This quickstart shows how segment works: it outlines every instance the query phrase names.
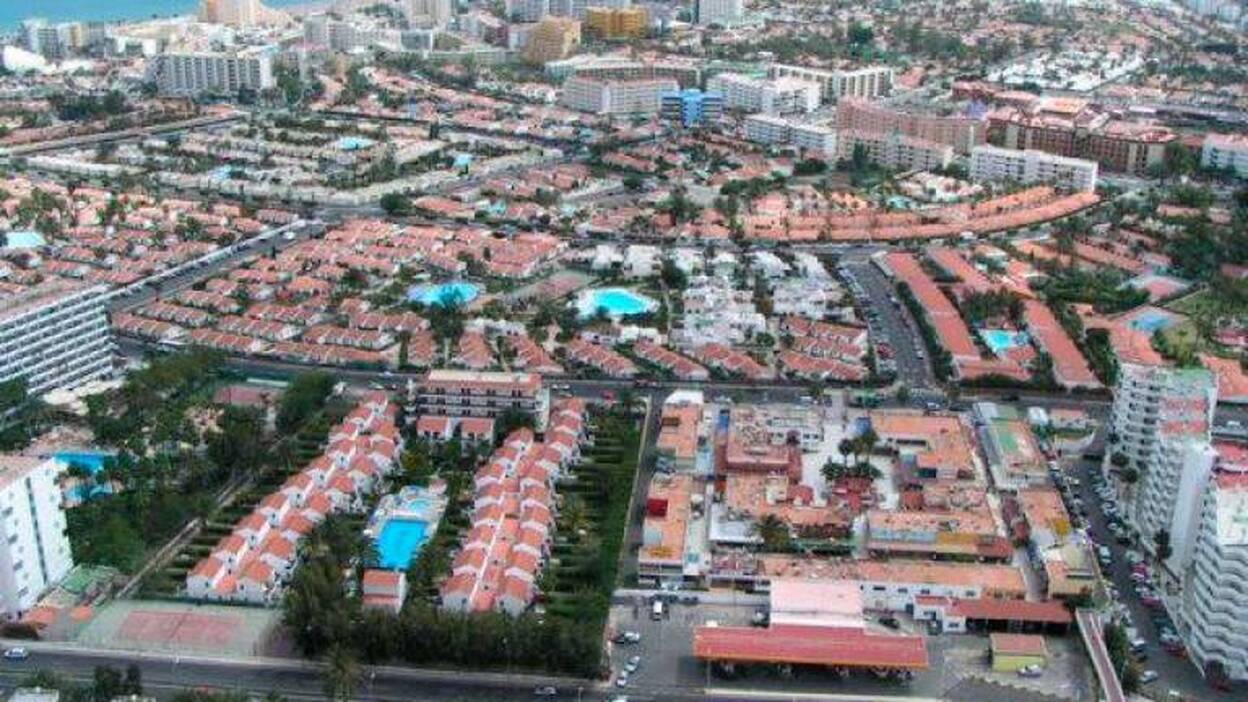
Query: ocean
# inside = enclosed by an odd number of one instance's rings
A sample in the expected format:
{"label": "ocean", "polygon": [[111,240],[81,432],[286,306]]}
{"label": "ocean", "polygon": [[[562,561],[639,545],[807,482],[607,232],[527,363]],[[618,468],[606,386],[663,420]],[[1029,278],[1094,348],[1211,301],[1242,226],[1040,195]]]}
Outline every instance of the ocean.
{"label": "ocean", "polygon": [[[193,14],[198,10],[199,0],[38,0],[34,2],[19,0],[0,0],[0,32],[12,32],[18,28],[22,20],[32,17],[41,17],[53,21],[111,21],[148,19],[154,16],[171,16]],[[265,0],[265,4],[271,7],[281,7],[307,3],[307,0]]]}

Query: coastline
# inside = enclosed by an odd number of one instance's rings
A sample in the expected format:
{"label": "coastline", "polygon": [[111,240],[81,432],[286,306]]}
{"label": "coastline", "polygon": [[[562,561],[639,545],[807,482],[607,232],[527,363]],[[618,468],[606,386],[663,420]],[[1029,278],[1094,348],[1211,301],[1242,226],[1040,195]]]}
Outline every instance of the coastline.
{"label": "coastline", "polygon": [[[56,3],[41,3],[27,10],[0,11],[0,36],[13,36],[19,32],[21,22],[27,19],[43,18],[53,23],[64,22],[99,22],[112,25],[132,24],[156,20],[166,20],[196,16],[200,0],[152,0],[148,2],[137,1],[132,8],[125,2],[105,4],[101,2],[89,2],[79,3],[72,0],[62,0]],[[296,17],[327,9],[332,4],[332,0],[264,0],[264,4],[273,9],[285,11]]]}

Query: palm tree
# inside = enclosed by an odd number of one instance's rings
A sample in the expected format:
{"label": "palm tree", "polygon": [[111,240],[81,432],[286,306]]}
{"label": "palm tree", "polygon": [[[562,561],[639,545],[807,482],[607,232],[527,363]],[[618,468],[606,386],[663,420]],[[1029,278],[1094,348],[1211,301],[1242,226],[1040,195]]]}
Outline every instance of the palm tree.
{"label": "palm tree", "polygon": [[842,457],[842,463],[846,466],[848,466],[848,456],[854,453],[854,442],[850,439],[842,439],[838,444],[838,451]]}
{"label": "palm tree", "polygon": [[791,541],[791,533],[788,525],[780,518],[773,514],[767,514],[756,521],[752,530],[754,534],[761,538],[765,551],[786,551]]}
{"label": "palm tree", "polygon": [[333,702],[349,702],[360,675],[359,665],[352,652],[345,646],[341,644],[336,644],[327,651],[325,658],[324,677],[324,691],[327,699]]}

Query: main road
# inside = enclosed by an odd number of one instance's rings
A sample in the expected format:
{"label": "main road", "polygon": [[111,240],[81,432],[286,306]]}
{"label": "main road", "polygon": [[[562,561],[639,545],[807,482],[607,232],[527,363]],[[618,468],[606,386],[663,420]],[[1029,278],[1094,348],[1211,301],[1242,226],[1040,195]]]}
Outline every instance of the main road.
{"label": "main road", "polygon": [[[183,689],[202,689],[243,693],[258,697],[274,692],[291,701],[326,699],[320,663],[296,659],[255,657],[247,658],[222,658],[158,652],[135,652],[84,648],[69,644],[5,641],[4,646],[24,645],[32,655],[24,662],[0,662],[0,686],[11,689],[19,686],[36,671],[51,672],[77,683],[90,683],[96,666],[109,666],[123,671],[130,665],[139,666],[145,695],[167,700]],[[630,702],[757,702],[761,700],[867,702],[896,698],[924,702],[918,698],[906,696],[904,687],[881,689],[881,694],[809,694],[755,690],[720,690],[697,687],[613,688],[607,682],[516,673],[447,670],[363,665],[351,699],[357,702],[504,702],[534,699],[537,687],[553,686],[557,692],[553,700],[606,701],[627,697]]]}

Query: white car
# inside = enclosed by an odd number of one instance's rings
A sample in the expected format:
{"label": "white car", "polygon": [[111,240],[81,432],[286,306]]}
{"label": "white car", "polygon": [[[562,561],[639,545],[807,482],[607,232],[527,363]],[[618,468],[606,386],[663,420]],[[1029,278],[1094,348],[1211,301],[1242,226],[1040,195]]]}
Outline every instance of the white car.
{"label": "white car", "polygon": [[1039,677],[1043,674],[1043,669],[1041,666],[1033,664],[1020,668],[1017,672],[1020,677],[1034,678]]}
{"label": "white car", "polygon": [[1161,676],[1154,670],[1145,670],[1140,675],[1139,682],[1142,684],[1148,684],[1157,680]]}
{"label": "white car", "polygon": [[615,686],[622,688],[627,686],[628,682],[628,676],[627,672],[621,672],[617,678],[615,682]]}
{"label": "white car", "polygon": [[3,651],[3,659],[11,661],[23,661],[29,658],[29,651],[23,647],[11,647],[13,648],[8,648]]}

